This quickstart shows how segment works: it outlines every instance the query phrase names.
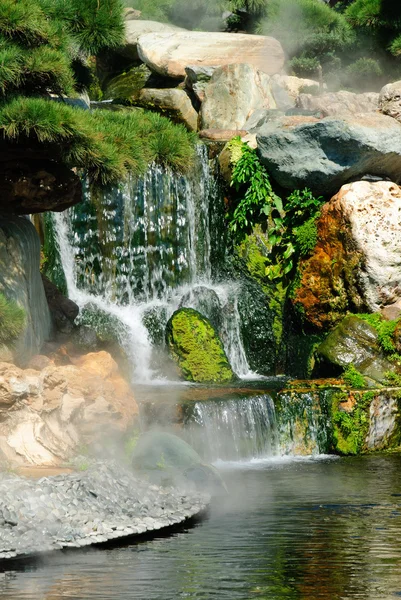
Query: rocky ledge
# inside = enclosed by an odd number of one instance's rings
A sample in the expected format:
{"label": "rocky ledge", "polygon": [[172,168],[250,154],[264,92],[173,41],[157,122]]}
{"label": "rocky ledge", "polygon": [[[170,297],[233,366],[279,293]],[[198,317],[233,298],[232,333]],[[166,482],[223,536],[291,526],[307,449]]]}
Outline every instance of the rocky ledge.
{"label": "rocky ledge", "polygon": [[95,461],[85,471],[34,480],[8,473],[0,473],[0,560],[13,558],[65,548],[77,548],[153,531],[179,524],[203,512],[206,508],[209,500],[208,496],[192,491],[152,485],[113,462]]}

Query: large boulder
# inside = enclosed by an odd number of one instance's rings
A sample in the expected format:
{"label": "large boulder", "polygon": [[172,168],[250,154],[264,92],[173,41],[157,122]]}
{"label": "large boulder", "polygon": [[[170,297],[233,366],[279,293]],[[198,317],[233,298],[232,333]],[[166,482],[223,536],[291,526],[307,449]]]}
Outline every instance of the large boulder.
{"label": "large boulder", "polygon": [[132,19],[126,19],[125,28],[126,31],[125,36],[125,44],[119,51],[125,56],[133,60],[138,60],[138,43],[140,36],[148,34],[157,34],[161,33],[169,35],[181,31],[186,31],[179,27],[155,21]]}
{"label": "large boulder", "polygon": [[401,121],[401,80],[393,83],[388,84],[382,88],[379,98],[379,107],[382,113],[400,121]]}
{"label": "large boulder", "polygon": [[369,324],[360,318],[351,315],[344,318],[329,334],[316,351],[317,359],[325,366],[320,365],[321,370],[327,369],[330,375],[330,366],[344,369],[352,364],[359,372],[370,380],[381,383],[385,382],[387,373],[394,370],[394,365],[385,358],[380,348],[377,331]]}
{"label": "large boulder", "polygon": [[201,113],[201,125],[203,130],[212,129],[241,129],[248,118],[256,109],[270,109],[276,107],[270,89],[270,77],[252,65],[240,63],[227,65],[219,68],[214,73],[205,89],[205,98],[202,104]]}
{"label": "large boulder", "polygon": [[318,224],[318,242],[311,256],[302,260],[300,264],[300,284],[294,295],[294,303],[300,307],[306,319],[317,328],[324,328],[332,326],[349,310],[366,310],[374,312],[397,301],[401,296],[401,223],[399,217],[401,210],[401,188],[396,184],[386,181],[360,181],[343,186],[338,194],[323,207]]}
{"label": "large boulder", "polygon": [[225,383],[233,381],[235,377],[227,358],[222,344],[215,330],[208,319],[192,308],[181,308],[174,313],[169,320],[166,329],[166,343],[172,357],[177,364],[181,375],[184,379],[200,383]]}
{"label": "large boulder", "polygon": [[328,117],[320,120],[312,117],[295,116],[282,118],[268,123],[261,127],[257,135],[258,149],[261,159],[270,173],[280,185],[287,189],[301,189],[308,187],[316,194],[330,195],[336,193],[341,186],[366,174],[389,178],[398,183],[401,178],[401,124],[388,116],[372,113],[364,113],[339,119]]}
{"label": "large boulder", "polygon": [[11,463],[27,465],[56,465],[64,463],[76,454],[80,447],[87,446],[98,451],[105,447],[105,439],[111,440],[119,437],[132,427],[137,415],[138,408],[130,388],[120,374],[116,363],[108,353],[100,352],[76,358],[75,365],[61,366],[47,365],[43,370],[27,369],[23,370],[6,363],[0,363],[0,449]]}
{"label": "large boulder", "polygon": [[[39,269],[40,263],[40,241],[34,226],[26,217],[0,217],[0,293],[23,309],[25,316],[25,325],[22,332],[10,349],[11,355],[7,355],[7,360],[12,358],[24,364],[33,354],[38,354],[43,344],[51,332],[51,317]],[[2,353],[2,359],[6,358]]]}
{"label": "large boulder", "polygon": [[359,113],[374,112],[378,110],[379,94],[372,92],[358,94],[347,91],[338,91],[340,92],[325,93],[321,95],[314,95],[307,93],[301,93],[298,97],[296,103],[297,108],[314,112],[320,112],[323,117],[351,116]]}
{"label": "large boulder", "polygon": [[120,74],[109,79],[103,91],[103,99],[129,100],[137,97],[141,89],[144,88],[151,75],[151,71],[143,64],[131,68]]}
{"label": "large boulder", "polygon": [[180,438],[170,433],[158,431],[149,431],[140,437],[132,453],[131,459],[134,469],[147,476],[153,482],[179,485],[191,482],[199,489],[222,493],[226,491],[225,485],[216,469],[210,465],[203,462],[201,458],[191,446]]}
{"label": "large boulder", "polygon": [[145,108],[156,109],[164,114],[174,121],[183,123],[190,131],[196,131],[198,123],[198,114],[194,108],[189,97],[185,91],[180,89],[155,89],[145,88],[140,91],[136,102]]}
{"label": "large boulder", "polygon": [[51,316],[54,327],[59,331],[63,333],[70,333],[73,329],[75,320],[79,312],[79,306],[74,302],[62,294],[54,283],[51,282],[46,276],[41,274],[45,293]]}
{"label": "large boulder", "polygon": [[[285,58],[281,44],[273,38],[264,36],[251,36],[244,34],[222,33],[214,32],[183,31],[177,32],[151,33],[140,35],[138,42],[138,53],[142,61],[155,71],[162,75],[181,79],[185,77],[185,68],[189,65],[223,66],[235,63],[247,63],[269,75],[279,73],[283,67]],[[138,23],[134,21],[130,23]]]}

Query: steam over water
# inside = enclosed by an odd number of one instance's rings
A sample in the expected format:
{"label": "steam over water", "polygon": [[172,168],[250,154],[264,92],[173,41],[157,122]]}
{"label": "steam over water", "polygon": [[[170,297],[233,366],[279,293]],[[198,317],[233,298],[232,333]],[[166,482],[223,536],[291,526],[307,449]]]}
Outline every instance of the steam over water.
{"label": "steam over water", "polygon": [[229,359],[236,374],[243,377],[251,374],[241,339],[236,286],[232,282],[216,285],[212,282],[210,219],[217,202],[218,187],[211,173],[205,147],[198,147],[198,170],[190,177],[181,177],[152,164],[144,177],[95,195],[87,188],[84,202],[60,214],[54,214],[57,243],[70,297],[83,307],[89,303],[120,319],[125,328],[121,341],[132,360],[134,382],[154,382],[161,377],[152,363],[152,328],[144,324],[150,321],[160,332],[173,311],[181,305],[200,309],[196,290],[200,286],[218,300],[221,323],[221,336]]}
{"label": "steam over water", "polygon": [[343,459],[273,459],[222,471],[229,490],[229,497],[216,499],[211,508],[209,517],[196,526],[167,537],[159,537],[132,546],[82,553],[56,554],[41,562],[21,563],[19,567],[7,566],[7,571],[0,575],[0,597],[5,600],[58,600],[69,598],[81,600],[177,600],[181,598],[209,600],[392,600],[401,597],[401,504],[400,455],[390,455]]}

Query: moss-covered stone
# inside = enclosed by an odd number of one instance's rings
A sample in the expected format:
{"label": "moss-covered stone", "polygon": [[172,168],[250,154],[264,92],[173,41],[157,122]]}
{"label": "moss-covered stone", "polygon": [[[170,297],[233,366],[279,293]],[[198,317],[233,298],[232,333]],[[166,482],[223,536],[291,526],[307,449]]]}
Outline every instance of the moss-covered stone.
{"label": "moss-covered stone", "polygon": [[105,87],[103,94],[103,99],[124,100],[132,99],[136,97],[140,91],[145,85],[151,74],[151,72],[144,64],[139,66],[136,66],[110,79]]}
{"label": "moss-covered stone", "polygon": [[393,370],[394,365],[387,360],[382,351],[376,329],[364,320],[354,315],[347,315],[330,333],[318,348],[316,353],[319,361],[317,372],[321,375],[329,375],[340,373],[342,369],[346,369],[349,365],[353,365],[363,376],[367,378],[367,382],[385,383],[387,372]]}
{"label": "moss-covered stone", "polygon": [[183,378],[189,381],[201,383],[226,383],[234,380],[235,376],[230,366],[222,344],[216,332],[210,322],[197,311],[189,308],[181,308],[174,313],[167,323],[166,332],[166,342],[172,357],[177,364]]}

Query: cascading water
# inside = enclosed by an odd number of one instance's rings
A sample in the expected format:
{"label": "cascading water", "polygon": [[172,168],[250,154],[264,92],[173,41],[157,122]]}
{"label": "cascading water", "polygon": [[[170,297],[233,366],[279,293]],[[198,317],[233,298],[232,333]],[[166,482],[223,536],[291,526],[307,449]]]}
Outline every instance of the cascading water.
{"label": "cascading water", "polygon": [[279,394],[275,402],[271,394],[266,393],[239,398],[235,398],[198,401],[183,407],[184,413],[183,436],[200,454],[206,460],[212,462],[217,460],[232,461],[243,461],[274,456],[288,456],[317,455],[327,452],[329,424],[326,418],[324,406],[320,404],[319,397],[311,393],[302,393],[295,398],[293,394]]}
{"label": "cascading water", "polygon": [[184,426],[184,435],[190,444],[197,449],[204,459],[210,462],[218,460],[243,460],[276,454],[278,441],[277,436],[277,429],[274,405],[271,396],[266,394],[239,399],[221,400],[210,400],[203,402],[195,402],[186,418]]}
{"label": "cascading water", "polygon": [[91,304],[116,317],[124,324],[125,331],[121,341],[133,363],[133,377],[136,382],[153,382],[159,377],[152,366],[152,336],[146,326],[149,314],[163,327],[172,312],[180,306],[193,306],[182,300],[200,286],[209,288],[216,294],[222,319],[219,331],[228,356],[235,372],[241,377],[247,376],[250,370],[242,344],[235,284],[213,286],[211,278],[210,208],[218,203],[218,190],[211,173],[206,148],[198,146],[199,167],[191,177],[182,177],[155,165],[150,166],[145,176],[138,180],[131,179],[121,187],[95,194],[86,187],[83,202],[63,213],[54,215],[57,243],[70,297],[82,307]]}

